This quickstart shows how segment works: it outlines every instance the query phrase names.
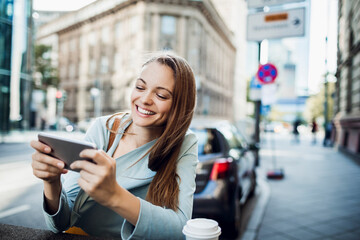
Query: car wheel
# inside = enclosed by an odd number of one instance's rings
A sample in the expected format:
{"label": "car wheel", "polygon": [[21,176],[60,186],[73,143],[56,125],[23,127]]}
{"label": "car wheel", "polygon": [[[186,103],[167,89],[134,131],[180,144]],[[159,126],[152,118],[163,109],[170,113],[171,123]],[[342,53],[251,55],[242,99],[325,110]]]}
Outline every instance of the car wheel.
{"label": "car wheel", "polygon": [[230,236],[227,236],[234,239],[238,236],[241,226],[241,207],[240,200],[241,192],[239,189],[238,193],[239,192],[236,196],[234,200],[234,213],[233,218],[228,220],[224,225],[225,229],[223,230]]}
{"label": "car wheel", "polygon": [[252,174],[251,179],[251,185],[252,183],[251,189],[249,193],[249,198],[254,196],[255,195],[256,185],[256,172],[257,171],[253,170],[251,176]]}

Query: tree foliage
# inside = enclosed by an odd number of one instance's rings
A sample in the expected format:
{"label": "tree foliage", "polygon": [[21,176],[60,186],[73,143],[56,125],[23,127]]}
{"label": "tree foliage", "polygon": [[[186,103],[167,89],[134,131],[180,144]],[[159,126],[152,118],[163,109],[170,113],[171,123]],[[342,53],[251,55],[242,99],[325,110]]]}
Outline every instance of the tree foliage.
{"label": "tree foliage", "polygon": [[41,44],[39,45],[35,45],[34,49],[35,55],[35,88],[45,89],[49,86],[53,86],[57,87],[59,82],[58,73],[56,68],[54,68],[52,63],[51,56],[51,46]]}

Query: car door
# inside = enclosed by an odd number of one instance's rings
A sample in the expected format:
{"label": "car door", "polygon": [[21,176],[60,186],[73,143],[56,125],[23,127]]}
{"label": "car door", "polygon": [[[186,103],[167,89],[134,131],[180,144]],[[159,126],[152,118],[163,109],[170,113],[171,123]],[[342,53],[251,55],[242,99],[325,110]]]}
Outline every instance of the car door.
{"label": "car door", "polygon": [[242,154],[242,160],[240,160],[244,162],[243,177],[242,176],[243,185],[243,195],[241,200],[243,204],[252,190],[253,188],[254,190],[253,183],[253,173],[255,166],[255,158],[254,154],[251,150],[250,152],[249,146],[247,142],[240,132],[234,127],[232,130],[233,130],[234,136],[237,140],[239,145],[243,149]]}
{"label": "car door", "polygon": [[228,142],[229,146],[229,155],[234,158],[235,162],[237,163],[238,177],[242,193],[241,203],[244,203],[246,201],[246,197],[251,188],[251,180],[249,174],[249,169],[251,168],[248,156],[247,148],[241,143],[236,135],[236,128],[230,124],[222,124],[219,128],[222,133]]}

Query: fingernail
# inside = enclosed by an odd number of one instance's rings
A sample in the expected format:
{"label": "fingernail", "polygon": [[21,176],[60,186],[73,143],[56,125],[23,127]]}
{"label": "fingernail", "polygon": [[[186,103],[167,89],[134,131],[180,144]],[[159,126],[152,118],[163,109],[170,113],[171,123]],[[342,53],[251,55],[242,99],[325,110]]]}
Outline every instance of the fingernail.
{"label": "fingernail", "polygon": [[52,150],[48,147],[44,147],[46,148],[44,149],[46,152],[50,152]]}
{"label": "fingernail", "polygon": [[64,167],[64,163],[60,162],[58,164],[57,162],[57,166],[60,168],[63,168]]}

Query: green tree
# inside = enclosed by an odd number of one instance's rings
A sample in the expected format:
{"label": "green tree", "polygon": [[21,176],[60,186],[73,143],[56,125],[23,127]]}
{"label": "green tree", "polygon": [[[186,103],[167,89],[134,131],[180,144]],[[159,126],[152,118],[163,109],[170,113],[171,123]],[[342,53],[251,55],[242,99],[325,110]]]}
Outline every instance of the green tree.
{"label": "green tree", "polygon": [[38,89],[41,89],[46,90],[48,86],[52,86],[57,87],[59,82],[58,73],[56,68],[54,68],[52,63],[51,56],[51,46],[41,44],[39,45],[35,45],[34,49],[35,55],[35,82],[34,87]]}

